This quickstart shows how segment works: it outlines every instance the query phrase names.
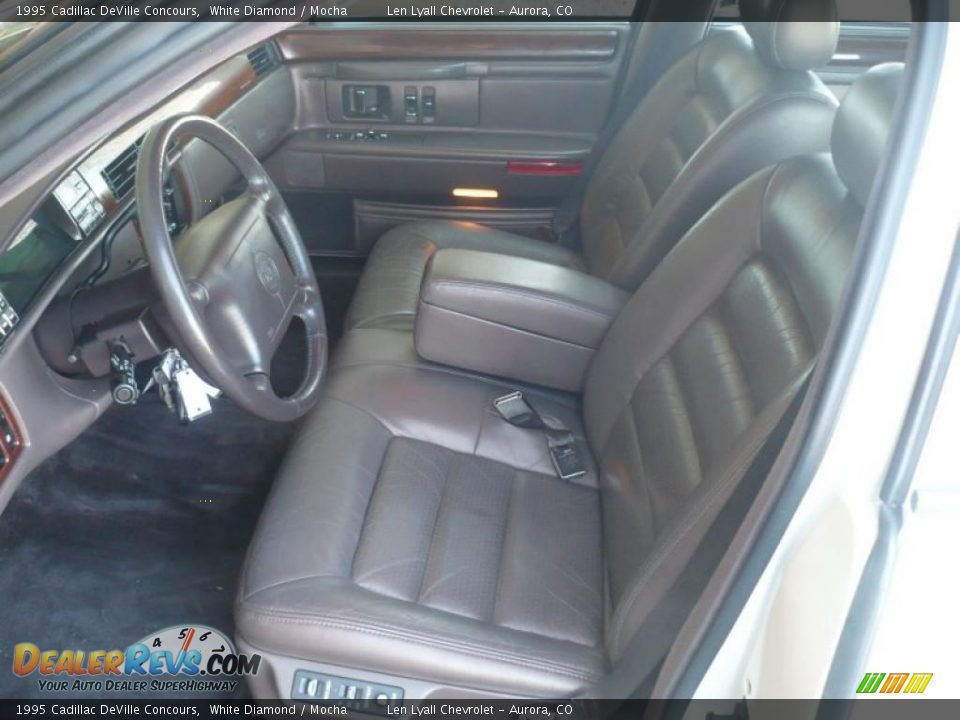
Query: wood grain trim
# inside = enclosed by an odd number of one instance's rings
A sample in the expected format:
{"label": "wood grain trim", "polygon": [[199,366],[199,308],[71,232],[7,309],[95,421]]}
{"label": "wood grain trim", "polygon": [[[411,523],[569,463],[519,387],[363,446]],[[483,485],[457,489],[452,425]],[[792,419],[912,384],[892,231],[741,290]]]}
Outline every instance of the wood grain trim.
{"label": "wood grain trim", "polygon": [[381,29],[315,27],[291,30],[279,35],[277,42],[285,62],[406,59],[411,60],[566,60],[593,61],[613,58],[617,48],[618,32],[608,28],[530,30],[499,27],[487,29],[477,26],[461,29],[435,29],[425,23],[423,28]]}
{"label": "wood grain trim", "polygon": [[[13,466],[23,449],[23,438],[11,409],[4,396],[0,393],[0,412],[6,422],[0,422],[0,456],[3,460],[0,469],[0,484],[4,481],[11,471]],[[6,436],[8,427],[13,440],[8,440]]]}

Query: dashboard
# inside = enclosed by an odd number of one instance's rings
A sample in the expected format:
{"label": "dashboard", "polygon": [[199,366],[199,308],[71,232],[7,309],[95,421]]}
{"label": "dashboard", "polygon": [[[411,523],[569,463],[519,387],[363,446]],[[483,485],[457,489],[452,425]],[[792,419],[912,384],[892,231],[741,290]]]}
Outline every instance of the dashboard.
{"label": "dashboard", "polygon": [[[21,313],[30,308],[33,301],[54,273],[85,239],[94,237],[108,219],[106,208],[78,171],[71,171],[27,221],[0,257],[0,341],[13,330]],[[184,227],[181,195],[170,178],[164,188],[164,207],[170,234],[175,237]],[[137,246],[119,249],[116,259],[111,245],[104,256],[108,266],[104,268],[98,266],[87,279],[99,280],[115,276],[116,272],[108,276],[103,270],[109,270],[114,260],[126,257],[126,261],[116,263],[119,271],[127,270],[142,263]],[[138,254],[134,260],[129,259],[131,249]],[[122,200],[128,191],[116,195]]]}
{"label": "dashboard", "polygon": [[83,237],[91,235],[106,219],[106,212],[103,205],[80,174],[75,171],[70,173],[34,215],[29,218],[0,258],[0,292],[6,304],[14,309],[26,309],[53,272],[72,252]]}
{"label": "dashboard", "polygon": [[[142,255],[133,197],[138,151],[147,130],[162,119],[178,113],[197,113],[216,118],[261,156],[277,145],[293,123],[292,92],[279,91],[281,97],[291,96],[289,112],[277,114],[277,106],[255,97],[265,84],[289,84],[283,73],[271,73],[281,65],[279,53],[270,41],[209,71],[155,110],[90,151],[53,186],[43,201],[23,221],[15,235],[0,253],[0,351],[27,318],[37,323],[40,314],[57,316],[56,307],[66,296],[72,303],[78,287],[86,289],[98,284],[103,285],[147,264]],[[176,159],[165,182],[163,199],[169,233],[174,237],[220,202],[236,175],[221,157],[211,158],[209,148],[194,140],[175,150]],[[40,341],[44,349],[55,348],[51,366],[60,371],[94,371],[92,367],[67,368],[62,361],[64,341]],[[85,256],[67,276],[68,259]],[[71,326],[60,330],[76,341],[77,328]],[[264,124],[263,107],[278,116]],[[51,285],[58,286],[51,296],[45,292]],[[276,88],[266,91],[276,98]],[[50,304],[50,313],[41,306]]]}
{"label": "dashboard", "polygon": [[41,287],[59,265],[72,251],[76,244],[74,240],[52,226],[46,219],[46,213],[39,213],[29,220],[23,229],[0,258],[0,303],[7,309],[9,320],[1,332],[10,332],[16,321],[16,309],[26,309]]}
{"label": "dashboard", "polygon": [[[78,155],[77,159],[52,178],[44,191],[23,203],[7,237],[0,238],[0,410],[0,510],[19,482],[39,459],[50,455],[88,426],[109,406],[112,386],[111,345],[117,339],[130,346],[137,361],[153,358],[169,345],[142,249],[134,195],[135,175],[140,144],[151,126],[178,113],[195,113],[215,118],[261,159],[269,155],[295,127],[296,106],[293,80],[271,40],[209,70],[150,112]],[[170,150],[170,172],[165,182],[163,200],[168,229],[175,238],[230,196],[238,177],[234,168],[212,147],[194,139]]]}
{"label": "dashboard", "polygon": [[[103,202],[78,169],[69,173],[26,221],[0,257],[0,343],[10,334],[18,323],[20,315],[30,309],[41,290],[67,258],[87,240],[94,240],[111,219]],[[164,207],[171,236],[175,236],[183,229],[182,196],[170,178],[164,189]],[[119,187],[111,182],[111,175],[104,174],[114,198],[119,203],[132,193],[136,156],[134,151],[131,160],[122,156],[118,160],[127,163],[125,187]],[[91,284],[102,279],[109,279],[106,272],[114,262],[112,240],[119,233],[113,232],[106,235],[103,242],[107,243],[100,264],[85,280]],[[138,254],[137,260],[116,264],[120,270],[126,270],[142,261]]]}

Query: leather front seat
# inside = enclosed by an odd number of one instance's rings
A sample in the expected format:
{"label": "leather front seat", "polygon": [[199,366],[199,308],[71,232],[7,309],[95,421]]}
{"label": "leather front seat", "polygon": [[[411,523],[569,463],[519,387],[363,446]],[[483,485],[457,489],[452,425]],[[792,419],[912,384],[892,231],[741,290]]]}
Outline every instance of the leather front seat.
{"label": "leather front seat", "polygon": [[755,173],[716,204],[647,279],[622,310],[593,359],[582,398],[544,391],[527,394],[542,414],[572,428],[589,471],[574,483],[557,479],[541,431],[511,426],[495,412],[492,400],[512,390],[509,384],[435,365],[358,364],[333,370],[321,401],[289,450],[249,551],[236,608],[237,643],[265,656],[255,693],[290,695],[294,668],[402,687],[410,698],[431,692],[564,697],[585,691],[620,661],[653,607],[669,588],[785,409],[817,356],[845,286],[862,214],[883,149],[902,66],[889,64],[870,71],[850,89],[835,120],[833,153],[794,158]]}
{"label": "leather front seat", "polygon": [[732,28],[711,34],[668,69],[622,126],[603,155],[586,188],[580,215],[582,255],[566,248],[474,224],[433,221],[401,225],[384,234],[372,252],[347,315],[346,328],[412,328],[420,285],[429,258],[440,247],[481,250],[539,260],[584,270],[632,291],[673,245],[719,197],[754,171],[791,156],[828,150],[830,129],[837,101],[810,70],[826,63],[833,56],[838,34],[837,22],[788,22],[795,14],[808,8],[809,0],[786,0],[777,4],[761,0],[740,0],[741,11],[748,31]]}

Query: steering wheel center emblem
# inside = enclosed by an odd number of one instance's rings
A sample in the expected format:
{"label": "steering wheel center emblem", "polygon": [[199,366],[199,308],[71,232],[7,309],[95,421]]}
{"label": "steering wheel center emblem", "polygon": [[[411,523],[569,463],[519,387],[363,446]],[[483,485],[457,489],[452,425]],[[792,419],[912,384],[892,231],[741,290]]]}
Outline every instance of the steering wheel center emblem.
{"label": "steering wheel center emblem", "polygon": [[270,294],[275,295],[279,294],[280,290],[280,276],[278,268],[273,259],[267,254],[261,251],[257,251],[254,259],[257,276],[261,284]]}

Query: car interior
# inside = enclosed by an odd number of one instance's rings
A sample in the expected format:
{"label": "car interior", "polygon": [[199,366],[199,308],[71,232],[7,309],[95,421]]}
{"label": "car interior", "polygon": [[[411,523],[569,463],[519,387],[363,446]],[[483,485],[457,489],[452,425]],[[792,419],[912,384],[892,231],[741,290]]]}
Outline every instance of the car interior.
{"label": "car interior", "polygon": [[[713,526],[731,522],[731,502],[775,433],[790,422],[849,286],[862,218],[886,151],[905,70],[910,23],[844,23],[827,0],[817,21],[801,21],[809,1],[738,0],[691,22],[300,24],[213,68],[144,116],[79,152],[20,216],[0,259],[0,592],[0,666],[21,636],[58,646],[106,646],[188,620],[219,628],[264,662],[239,693],[265,698],[559,697],[650,692],[657,667],[714,567],[701,556]],[[684,585],[694,566],[702,582]],[[0,674],[4,693],[17,680]]]}

